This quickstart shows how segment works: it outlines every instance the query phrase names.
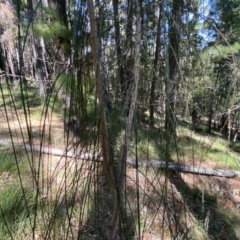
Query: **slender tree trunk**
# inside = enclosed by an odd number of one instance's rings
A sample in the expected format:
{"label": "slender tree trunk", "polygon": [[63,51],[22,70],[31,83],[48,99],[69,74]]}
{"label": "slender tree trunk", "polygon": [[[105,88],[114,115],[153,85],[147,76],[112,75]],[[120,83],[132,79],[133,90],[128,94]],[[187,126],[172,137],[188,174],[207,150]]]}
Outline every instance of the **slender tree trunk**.
{"label": "slender tree trunk", "polygon": [[113,214],[112,213],[111,230],[108,236],[108,240],[113,240],[115,237],[118,224],[119,220],[119,214],[122,206],[121,202],[121,198],[122,192],[124,188],[124,182],[126,174],[126,166],[127,156],[129,145],[130,136],[133,118],[136,106],[138,90],[139,83],[140,67],[140,57],[141,31],[141,21],[140,6],[138,0],[135,0],[136,12],[135,14],[136,18],[136,41],[135,45],[134,68],[134,84],[131,93],[131,102],[128,116],[126,122],[125,134],[121,150],[122,151],[120,156],[119,163],[119,173],[117,186],[115,196],[115,202]]}
{"label": "slender tree trunk", "polygon": [[47,93],[46,90],[48,86],[47,79],[46,71],[45,70],[45,66],[43,62],[43,55],[41,47],[39,40],[32,35],[31,37],[33,54],[34,70],[34,75],[39,85],[39,91],[40,97],[45,98]]}
{"label": "slender tree trunk", "polygon": [[93,0],[87,0],[89,14],[90,22],[90,30],[92,45],[93,64],[94,66],[96,82],[97,94],[99,104],[100,112],[100,138],[102,150],[103,161],[104,167],[110,182],[114,190],[116,188],[116,184],[114,179],[112,173],[109,162],[108,146],[107,137],[106,120],[106,116],[102,90],[103,88],[101,78],[100,69],[99,62],[100,64],[99,47],[99,43],[97,25],[96,18],[94,10],[94,5]]}
{"label": "slender tree trunk", "polygon": [[45,43],[43,37],[41,37],[40,40],[40,44],[42,51],[42,57],[43,71],[45,72],[45,76],[46,76],[48,82],[48,72],[47,61],[47,57]]}
{"label": "slender tree trunk", "polygon": [[5,68],[6,62],[5,64],[5,59],[3,45],[1,41],[0,44],[0,71],[4,71],[5,70],[6,72]]}
{"label": "slender tree trunk", "polygon": [[9,70],[11,71],[10,77],[13,81],[14,83],[16,80],[16,75],[14,65],[12,56],[11,51],[11,49],[8,49],[6,53],[7,59],[7,63],[8,63],[7,65],[9,66]]}
{"label": "slender tree trunk", "polygon": [[176,127],[176,104],[178,89],[178,81],[177,76],[179,56],[180,34],[180,28],[182,12],[183,0],[173,0],[172,7],[172,17],[170,21],[169,38],[168,58],[169,70],[169,85],[166,89],[166,97],[168,98],[166,106],[167,107],[166,111],[165,128],[171,132],[174,132]]}
{"label": "slender tree trunk", "polygon": [[208,127],[208,132],[211,133],[212,129],[212,123],[214,112],[214,105],[216,94],[215,95],[216,90],[218,77],[217,77],[214,84],[213,89],[210,89],[211,93],[210,92],[210,97],[209,112]]}
{"label": "slender tree trunk", "polygon": [[122,58],[124,62],[123,71],[123,77],[119,79],[122,81],[121,84],[122,100],[124,107],[124,111],[127,115],[129,114],[129,110],[131,103],[131,97],[129,94],[133,81],[133,59],[132,55],[133,47],[133,0],[128,0],[128,15],[127,19],[126,36],[125,45],[124,47],[125,51]]}
{"label": "slender tree trunk", "polygon": [[212,131],[212,125],[213,111],[213,94],[211,94],[209,107],[209,111],[208,126],[208,133],[211,133]]}
{"label": "slender tree trunk", "polygon": [[4,44],[1,42],[2,52],[3,62],[3,66],[2,67],[6,74],[7,75],[9,75],[9,67],[7,59],[7,57],[6,53],[7,55]]}
{"label": "slender tree trunk", "polygon": [[124,68],[122,58],[122,51],[121,47],[120,30],[119,21],[118,4],[118,0],[112,0],[114,12],[114,17],[115,35],[115,41],[117,53],[117,60],[118,72],[118,76],[122,91],[121,91],[123,95],[124,92],[124,81],[125,83],[124,76]]}
{"label": "slender tree trunk", "polygon": [[150,119],[149,123],[152,128],[154,125],[154,114],[155,92],[155,88],[157,76],[156,77],[157,72],[157,68],[159,60],[160,44],[161,26],[161,8],[159,11],[159,16],[157,29],[156,44],[155,56],[153,65],[154,73],[151,83],[150,95],[149,106],[149,119]]}

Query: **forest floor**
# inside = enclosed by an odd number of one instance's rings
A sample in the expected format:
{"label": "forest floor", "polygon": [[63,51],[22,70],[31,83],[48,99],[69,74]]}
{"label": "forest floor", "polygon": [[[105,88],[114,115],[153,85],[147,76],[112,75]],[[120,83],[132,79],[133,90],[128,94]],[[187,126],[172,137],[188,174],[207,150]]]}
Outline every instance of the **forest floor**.
{"label": "forest floor", "polygon": [[[129,209],[133,214],[139,212],[146,218],[141,225],[141,239],[147,240],[170,239],[169,232],[169,228],[178,235],[179,239],[213,239],[228,240],[240,239],[240,180],[236,178],[225,178],[187,173],[170,173],[167,179],[164,174],[157,173],[153,168],[152,170],[140,168],[138,171],[130,166],[127,170],[126,191],[129,195]],[[44,144],[42,145],[63,149],[66,143],[64,136],[64,127],[63,120],[58,115],[54,114],[50,117],[43,120],[35,114],[27,126],[31,126],[31,137],[30,141],[26,129],[27,129],[26,120],[22,110],[18,110],[18,115],[14,112],[10,112],[6,115],[3,108],[0,109],[1,116],[0,139],[20,143],[24,141],[35,145]],[[67,172],[77,172],[76,167],[76,162],[69,158],[64,158],[46,155],[43,159],[42,167],[45,184],[49,185],[51,181],[51,189],[58,194],[67,187],[67,183],[64,179]],[[190,155],[181,161],[185,164],[194,164],[195,166],[216,167],[216,162],[206,159],[206,160],[191,158]],[[85,239],[105,239],[95,233],[95,226],[86,220],[85,225],[82,229]],[[13,178],[9,172],[0,170],[0,191],[4,189],[6,181],[10,182],[14,182]],[[106,221],[110,221],[111,213],[111,207],[104,204],[102,211],[108,212],[105,219]],[[106,180],[101,180],[102,191],[103,196],[107,194],[110,186],[106,186]],[[85,165],[85,177],[91,173],[91,167]],[[162,199],[165,187],[166,183],[169,190]],[[140,198],[140,206],[136,206],[137,198]],[[79,205],[81,196],[76,196]],[[44,138],[40,130],[45,129]],[[40,232],[36,239],[42,239]],[[140,188],[140,196],[136,195]],[[81,163],[78,168],[82,168],[83,164]],[[47,190],[43,195],[50,193]],[[164,213],[164,208],[169,210]],[[6,147],[0,150],[5,151]],[[48,196],[50,201],[53,198]],[[11,136],[9,133],[11,128]],[[138,185],[136,189],[136,181]]]}

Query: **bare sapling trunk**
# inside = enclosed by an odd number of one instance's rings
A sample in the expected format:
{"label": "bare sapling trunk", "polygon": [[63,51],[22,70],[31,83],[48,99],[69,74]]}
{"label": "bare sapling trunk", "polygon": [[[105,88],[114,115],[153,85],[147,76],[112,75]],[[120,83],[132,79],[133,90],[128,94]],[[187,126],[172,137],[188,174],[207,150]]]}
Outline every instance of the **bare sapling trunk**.
{"label": "bare sapling trunk", "polygon": [[117,60],[118,74],[119,82],[121,86],[122,90],[122,94],[123,93],[124,79],[124,68],[122,60],[122,50],[120,42],[120,28],[119,21],[118,4],[118,0],[112,0],[113,7],[114,11],[114,17],[115,35],[115,40],[117,56]]}
{"label": "bare sapling trunk", "polygon": [[110,167],[108,149],[107,135],[106,122],[106,114],[104,109],[104,107],[105,109],[102,89],[103,89],[101,78],[99,62],[100,62],[100,58],[98,52],[99,46],[98,42],[99,44],[97,25],[94,9],[94,5],[93,0],[87,0],[89,14],[90,20],[90,30],[92,45],[93,62],[95,70],[95,74],[97,91],[97,95],[99,103],[100,113],[100,137],[102,152],[103,161],[104,169],[106,172],[111,185],[114,190],[116,189],[116,184]]}
{"label": "bare sapling trunk", "polygon": [[161,12],[162,10],[160,8],[159,12],[159,16],[157,29],[156,44],[155,56],[153,64],[154,74],[154,75],[152,78],[150,91],[149,108],[149,122],[151,127],[155,126],[154,125],[154,115],[155,109],[154,105],[155,101],[155,87],[157,78],[156,73],[157,75],[157,67],[159,59],[160,45],[161,26]]}
{"label": "bare sapling trunk", "polygon": [[137,100],[138,88],[139,84],[140,62],[140,53],[141,31],[141,21],[140,8],[138,0],[135,1],[136,11],[135,17],[136,19],[136,38],[134,62],[134,86],[132,92],[132,97],[128,116],[126,120],[125,134],[124,136],[123,143],[121,149],[121,154],[119,160],[119,173],[117,186],[118,186],[115,190],[115,201],[113,215],[112,213],[111,229],[108,236],[108,240],[113,240],[115,237],[118,224],[119,220],[119,215],[121,208],[121,197],[124,186],[125,179],[126,173],[126,165],[127,155],[132,124]]}

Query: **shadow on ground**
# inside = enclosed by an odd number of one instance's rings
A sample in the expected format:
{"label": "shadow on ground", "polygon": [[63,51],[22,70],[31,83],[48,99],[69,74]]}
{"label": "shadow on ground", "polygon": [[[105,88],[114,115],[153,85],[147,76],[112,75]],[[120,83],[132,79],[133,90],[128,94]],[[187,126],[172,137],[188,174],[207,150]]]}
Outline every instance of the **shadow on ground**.
{"label": "shadow on ground", "polygon": [[[176,188],[181,194],[183,198],[183,205],[184,203],[183,209],[187,208],[190,213],[194,216],[202,230],[206,235],[206,239],[225,239],[238,240],[240,236],[236,236],[234,228],[238,227],[230,225],[226,218],[219,207],[217,194],[213,195],[208,193],[208,191],[202,189],[198,189],[197,187],[190,188],[185,182],[182,178],[180,174],[176,173],[170,175],[170,181]],[[189,237],[185,239],[193,239]]]}

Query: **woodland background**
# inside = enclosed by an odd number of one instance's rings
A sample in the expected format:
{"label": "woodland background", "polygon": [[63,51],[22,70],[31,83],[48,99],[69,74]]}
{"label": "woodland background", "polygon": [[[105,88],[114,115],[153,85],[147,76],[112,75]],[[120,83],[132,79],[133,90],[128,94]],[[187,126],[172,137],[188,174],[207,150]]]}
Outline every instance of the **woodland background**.
{"label": "woodland background", "polygon": [[238,154],[240,150],[239,140],[240,112],[240,0],[171,0],[151,1],[129,0],[77,0],[41,0],[0,1],[0,109],[1,113],[0,140],[0,193],[0,213],[3,217],[0,223],[0,239],[7,239],[240,239],[240,234],[236,227],[239,222],[240,185],[234,172],[231,184],[226,178],[183,173],[181,166],[190,165],[199,169],[203,166],[208,168],[235,171],[240,169]]}

